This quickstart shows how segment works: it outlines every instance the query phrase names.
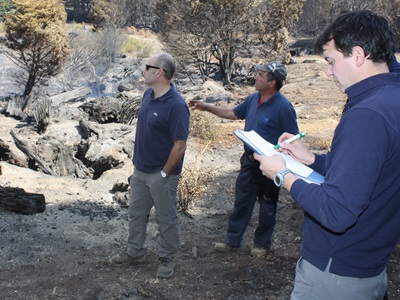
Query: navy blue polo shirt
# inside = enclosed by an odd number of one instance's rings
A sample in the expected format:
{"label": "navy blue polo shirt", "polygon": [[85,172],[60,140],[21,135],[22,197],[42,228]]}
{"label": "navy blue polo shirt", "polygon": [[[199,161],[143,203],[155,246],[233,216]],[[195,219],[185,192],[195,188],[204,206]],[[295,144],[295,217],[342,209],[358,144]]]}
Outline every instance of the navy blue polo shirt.
{"label": "navy blue polo shirt", "polygon": [[[249,131],[253,130],[270,143],[275,144],[277,143],[278,139],[285,131],[294,134],[298,134],[298,128],[296,114],[294,107],[288,99],[278,91],[270,98],[258,107],[258,101],[260,97],[260,92],[251,93],[243,102],[234,108],[235,115],[240,119],[245,119],[246,121],[244,130]],[[252,153],[253,151],[245,145],[244,146],[246,153]]]}
{"label": "navy blue polo shirt", "polygon": [[[154,92],[150,87],[144,94],[138,116],[133,157],[132,161],[136,169],[143,172],[150,173],[162,170],[169,156],[171,150],[176,140],[187,140],[189,133],[189,120],[190,114],[189,109],[186,103],[176,90],[172,83],[170,90],[165,94],[158,98],[154,98]],[[177,167],[171,174],[178,174],[182,171],[183,158]]]}

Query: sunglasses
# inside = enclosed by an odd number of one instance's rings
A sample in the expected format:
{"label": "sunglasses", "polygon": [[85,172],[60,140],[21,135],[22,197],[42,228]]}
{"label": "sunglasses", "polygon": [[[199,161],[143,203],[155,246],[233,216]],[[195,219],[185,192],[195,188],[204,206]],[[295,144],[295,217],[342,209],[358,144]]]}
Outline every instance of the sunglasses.
{"label": "sunglasses", "polygon": [[169,73],[164,69],[159,67],[146,64],[145,67],[146,71],[147,71],[151,68],[156,69],[160,69],[164,71],[165,73]]}

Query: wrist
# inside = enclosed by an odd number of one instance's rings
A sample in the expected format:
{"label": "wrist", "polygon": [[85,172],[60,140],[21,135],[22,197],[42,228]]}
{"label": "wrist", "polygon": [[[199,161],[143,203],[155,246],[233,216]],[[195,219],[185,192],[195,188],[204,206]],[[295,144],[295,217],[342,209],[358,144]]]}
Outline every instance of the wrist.
{"label": "wrist", "polygon": [[273,180],[276,186],[279,186],[277,187],[282,188],[284,184],[285,180],[285,176],[288,174],[293,174],[293,173],[290,169],[286,169],[280,172],[277,172],[274,177]]}

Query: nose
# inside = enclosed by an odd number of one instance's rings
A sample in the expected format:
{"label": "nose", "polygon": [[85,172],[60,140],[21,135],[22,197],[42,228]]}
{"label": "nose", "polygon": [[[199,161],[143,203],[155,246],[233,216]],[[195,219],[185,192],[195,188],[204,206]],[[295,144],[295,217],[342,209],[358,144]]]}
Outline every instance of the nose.
{"label": "nose", "polygon": [[332,66],[333,65],[329,64],[328,65],[326,69],[326,74],[328,77],[333,75]]}
{"label": "nose", "polygon": [[139,70],[140,70],[142,76],[143,76],[146,70],[145,66],[139,66]]}

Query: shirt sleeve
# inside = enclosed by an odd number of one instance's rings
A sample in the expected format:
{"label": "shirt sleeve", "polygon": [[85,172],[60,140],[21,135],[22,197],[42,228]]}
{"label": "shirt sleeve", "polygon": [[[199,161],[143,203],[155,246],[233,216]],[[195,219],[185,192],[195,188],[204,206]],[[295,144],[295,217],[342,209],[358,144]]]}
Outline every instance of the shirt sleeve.
{"label": "shirt sleeve", "polygon": [[325,175],[326,169],[325,171],[326,158],[326,154],[315,154],[314,152],[315,158],[315,160],[313,164],[309,165],[309,167],[313,169],[315,171],[323,175]]}
{"label": "shirt sleeve", "polygon": [[250,95],[242,102],[233,109],[234,114],[240,119],[243,120],[246,118],[246,114],[248,107],[249,102],[253,96],[254,95]]}
{"label": "shirt sleeve", "polygon": [[172,111],[170,118],[170,130],[172,138],[174,141],[179,140],[186,140],[188,139],[189,131],[189,125],[190,113],[188,108],[186,104],[182,102],[178,102]]}

